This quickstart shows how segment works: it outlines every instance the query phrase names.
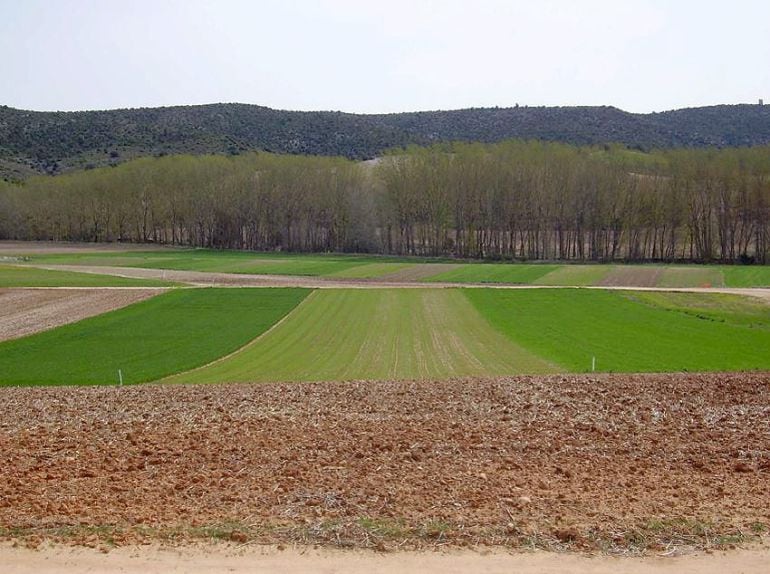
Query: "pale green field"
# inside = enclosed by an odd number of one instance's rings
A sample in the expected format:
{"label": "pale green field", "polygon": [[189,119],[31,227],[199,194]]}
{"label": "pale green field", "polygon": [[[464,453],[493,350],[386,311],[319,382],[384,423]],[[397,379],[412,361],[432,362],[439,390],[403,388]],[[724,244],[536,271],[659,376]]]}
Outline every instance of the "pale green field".
{"label": "pale green field", "polygon": [[607,265],[563,265],[534,281],[533,284],[539,285],[560,286],[586,286],[598,284],[610,271],[613,266]]}
{"label": "pale green field", "polygon": [[554,365],[517,345],[490,325],[474,308],[461,290],[331,290],[314,292],[277,326],[241,351],[222,361],[201,369],[171,377],[167,381],[189,383],[218,382],[434,378],[471,375],[498,375],[516,373],[544,373],[560,371]]}
{"label": "pale green field", "polygon": [[328,274],[327,277],[332,277],[352,279],[368,279],[381,277],[389,274],[394,273],[413,266],[413,264],[403,263],[386,262],[384,263],[372,263],[346,269]]}

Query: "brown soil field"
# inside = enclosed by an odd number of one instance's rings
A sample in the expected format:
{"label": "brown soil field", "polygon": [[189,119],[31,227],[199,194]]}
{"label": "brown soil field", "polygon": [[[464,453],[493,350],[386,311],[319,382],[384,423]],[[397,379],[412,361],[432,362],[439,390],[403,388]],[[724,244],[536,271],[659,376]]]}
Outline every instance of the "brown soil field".
{"label": "brown soil field", "polygon": [[79,289],[57,288],[53,289],[39,288],[34,289],[14,288],[0,289],[0,341],[27,335],[100,314],[143,300],[163,292],[158,289],[147,290],[141,289]]}
{"label": "brown soil field", "polygon": [[35,547],[45,539],[99,547],[154,541],[228,540],[238,544],[291,543],[382,549],[436,546],[479,546],[670,553],[679,548],[714,548],[760,539],[770,522],[770,373],[516,377],[482,380],[186,386],[4,388],[0,405],[0,538]]}

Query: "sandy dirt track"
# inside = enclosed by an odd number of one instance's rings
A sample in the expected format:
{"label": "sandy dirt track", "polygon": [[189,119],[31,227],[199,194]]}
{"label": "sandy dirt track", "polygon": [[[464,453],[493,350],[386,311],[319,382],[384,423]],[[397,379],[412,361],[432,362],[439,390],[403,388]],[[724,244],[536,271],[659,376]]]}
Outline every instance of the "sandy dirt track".
{"label": "sandy dirt track", "polygon": [[0,290],[0,341],[24,336],[100,314],[149,298],[163,291],[156,289],[71,289],[63,288],[51,289],[41,288],[37,289],[9,288]]}
{"label": "sandy dirt track", "polygon": [[223,538],[239,542],[284,542],[382,548],[485,544],[556,549],[666,551],[677,546],[706,547],[750,539],[770,524],[770,373],[747,374],[556,376],[478,380],[240,385],[35,388],[3,388],[0,417],[0,537],[21,536],[35,544],[45,537],[83,544],[128,544],[175,535],[179,539]]}
{"label": "sandy dirt track", "polygon": [[386,553],[300,549],[278,550],[274,547],[251,547],[236,549],[219,546],[200,546],[177,549],[150,547],[129,547],[113,550],[106,554],[90,549],[76,549],[57,546],[33,550],[0,546],[0,561],[4,566],[3,574],[81,574],[85,572],[119,572],[125,574],[217,574],[224,572],[257,574],[268,573],[302,574],[311,573],[360,574],[389,574],[395,572],[406,574],[619,574],[766,574],[770,563],[770,553],[767,549],[670,557],[647,557],[641,558],[570,555],[540,552],[512,554],[501,552],[477,552],[471,551]]}
{"label": "sandy dirt track", "polygon": [[587,289],[696,292],[722,293],[754,296],[770,303],[770,288],[716,288],[688,287],[680,288],[616,286],[618,285],[573,287],[569,286],[517,285],[486,283],[423,282],[409,280],[399,281],[376,279],[346,279],[300,276],[244,274],[220,273],[137,268],[101,266],[57,265],[34,265],[46,269],[112,275],[129,278],[155,279],[179,282],[197,286],[264,287],[350,288],[479,288],[518,289],[555,288],[572,289],[576,288]]}

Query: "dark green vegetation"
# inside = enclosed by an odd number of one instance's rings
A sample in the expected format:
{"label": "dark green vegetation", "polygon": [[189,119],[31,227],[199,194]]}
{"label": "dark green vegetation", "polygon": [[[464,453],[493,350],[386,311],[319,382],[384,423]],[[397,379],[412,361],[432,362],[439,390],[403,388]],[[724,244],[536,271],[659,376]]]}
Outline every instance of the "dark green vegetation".
{"label": "dark green vegetation", "polygon": [[342,156],[354,159],[371,158],[394,146],[453,141],[495,142],[512,138],[549,140],[583,145],[616,142],[639,148],[760,145],[770,143],[770,108],[752,105],[718,106],[685,109],[654,114],[633,114],[611,107],[528,107],[473,109],[377,115],[360,115],[335,112],[292,112],[239,104],[212,105],[83,112],[36,112],[0,107],[0,177],[23,177],[32,173],[56,173],[72,169],[112,164],[140,156],[187,153],[200,154],[216,153],[235,154],[250,150],[261,150],[285,153]]}
{"label": "dark green vegetation", "polygon": [[[21,186],[0,191],[0,238],[140,242],[259,251],[302,252],[350,252],[501,260],[640,261],[687,261],[737,263],[767,262],[770,258],[770,147],[712,150],[674,150],[643,153],[618,147],[581,147],[533,142],[510,141],[497,144],[457,144],[409,149],[365,165],[338,158],[246,154],[231,158],[221,156],[144,158],[123,165],[53,177],[34,177]],[[691,278],[699,285],[709,278]]]}
{"label": "dark green vegetation", "polygon": [[309,292],[301,289],[188,289],[172,291],[133,305],[95,317],[24,338],[0,343],[0,385],[113,384],[118,383],[118,369],[122,370],[125,383],[137,383],[149,381],[205,364],[233,351],[268,329],[299,303]]}
{"label": "dark green vegetation", "polygon": [[591,371],[592,358],[596,356],[596,371],[608,372],[724,371],[735,370],[770,369],[770,306],[747,298],[715,294],[643,293],[590,290],[516,290],[512,291],[474,289],[466,291],[466,295],[485,318],[518,345],[572,372]]}
{"label": "dark green vegetation", "polygon": [[147,287],[172,285],[172,283],[146,279],[135,279],[104,275],[40,269],[15,265],[5,265],[0,262],[0,288],[22,287]]}

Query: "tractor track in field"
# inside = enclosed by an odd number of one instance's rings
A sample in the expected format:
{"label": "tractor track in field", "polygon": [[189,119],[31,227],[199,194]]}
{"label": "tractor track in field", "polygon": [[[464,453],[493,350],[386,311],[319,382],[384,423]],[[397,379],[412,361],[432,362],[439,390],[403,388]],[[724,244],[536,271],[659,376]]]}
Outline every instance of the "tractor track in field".
{"label": "tractor track in field", "polygon": [[347,279],[307,276],[244,274],[205,272],[124,267],[65,265],[28,265],[43,269],[107,275],[135,279],[150,279],[171,281],[197,287],[299,287],[319,289],[331,288],[362,289],[402,289],[473,288],[512,289],[584,289],[673,292],[714,293],[741,295],[756,297],[770,303],[770,288],[689,287],[662,287],[609,285],[571,286],[564,285],[554,286],[535,284],[520,285],[516,284],[444,282],[397,281],[377,279]]}

